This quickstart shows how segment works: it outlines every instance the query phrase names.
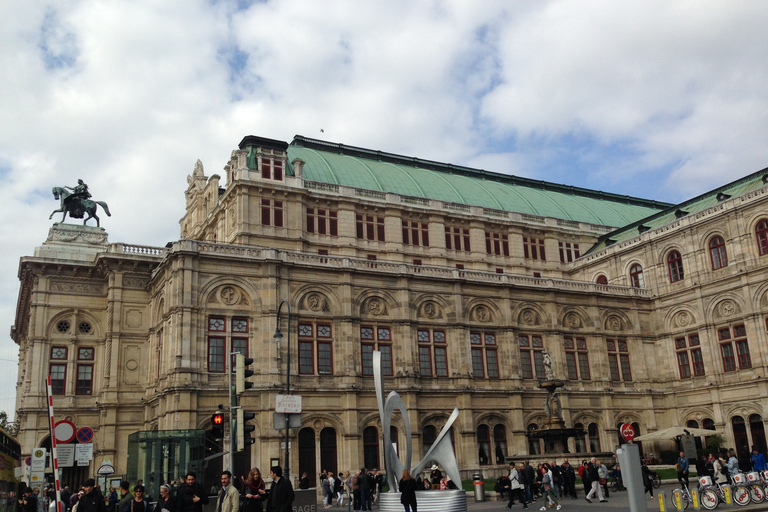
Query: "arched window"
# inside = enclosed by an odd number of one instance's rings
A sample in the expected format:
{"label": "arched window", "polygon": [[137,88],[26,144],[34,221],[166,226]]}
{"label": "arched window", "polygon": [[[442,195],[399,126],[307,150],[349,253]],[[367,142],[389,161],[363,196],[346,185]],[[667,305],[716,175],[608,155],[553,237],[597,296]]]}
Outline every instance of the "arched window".
{"label": "arched window", "polygon": [[757,223],[756,230],[756,234],[758,245],[759,254],[760,256],[768,254],[768,219],[764,219]]}
{"label": "arched window", "polygon": [[490,433],[488,425],[483,424],[478,426],[477,432],[478,450],[478,456],[479,464],[484,465],[490,464]]}
{"label": "arched window", "polygon": [[705,418],[702,423],[702,428],[709,430],[716,430],[714,422],[714,420],[707,418]]}
{"label": "arched window", "polygon": [[712,266],[713,271],[727,266],[728,263],[727,258],[727,254],[724,239],[720,236],[715,236],[710,239],[709,248]]}
{"label": "arched window", "polygon": [[364,429],[363,434],[364,456],[364,467],[369,468],[377,468],[380,466],[379,461],[379,455],[378,432],[377,427],[369,426]]}
{"label": "arched window", "polygon": [[[580,434],[575,437],[575,453],[586,453],[586,438],[585,434]],[[580,423],[575,423],[574,428],[579,430],[583,432],[584,430],[584,425]]]}
{"label": "arched window", "polygon": [[390,426],[390,441],[394,447],[396,453],[399,457],[399,441],[398,439],[399,435],[398,430],[395,426]]}
{"label": "arched window", "polygon": [[[326,427],[321,430],[320,435],[320,448],[321,468],[327,468],[329,471],[332,468],[338,468],[337,459],[337,441],[336,430],[331,427]],[[375,468],[379,466],[371,466]]]}
{"label": "arched window", "polygon": [[316,473],[315,431],[311,428],[304,428],[299,431],[298,437],[299,459],[299,474],[306,472],[309,478],[310,485],[315,487],[317,472]]}
{"label": "arched window", "polygon": [[424,427],[422,436],[423,438],[423,455],[427,455],[426,454],[434,443],[437,435],[436,430],[436,426],[428,425]]}
{"label": "arched window", "polygon": [[[528,439],[529,451],[529,455],[537,455],[541,454],[541,440],[537,438],[529,437]],[[538,425],[534,424],[530,424],[528,427],[528,431],[538,430]]]}
{"label": "arched window", "polygon": [[588,427],[588,432],[590,452],[600,452],[600,441],[598,425],[595,423],[590,423]]}
{"label": "arched window", "polygon": [[641,264],[633,264],[630,269],[630,282],[632,287],[637,288],[644,288],[644,283],[643,270]]}
{"label": "arched window", "polygon": [[493,430],[494,444],[494,455],[496,464],[504,464],[507,452],[506,431],[505,426],[502,424],[495,425]]}
{"label": "arched window", "polygon": [[758,414],[754,414],[749,417],[750,430],[752,441],[752,446],[758,449],[760,453],[766,453],[766,441],[764,424],[762,416]]}
{"label": "arched window", "polygon": [[608,279],[605,275],[601,274],[597,276],[596,283],[596,284],[603,285],[607,285],[608,283]]}
{"label": "arched window", "polygon": [[749,444],[747,435],[746,426],[744,420],[741,416],[734,416],[731,421],[734,439],[734,442],[736,446],[737,453],[741,453],[743,448],[747,448],[749,451],[748,444]]}
{"label": "arched window", "polygon": [[682,257],[679,251],[674,250],[669,253],[667,259],[670,282],[676,282],[682,280],[684,276],[683,268]]}

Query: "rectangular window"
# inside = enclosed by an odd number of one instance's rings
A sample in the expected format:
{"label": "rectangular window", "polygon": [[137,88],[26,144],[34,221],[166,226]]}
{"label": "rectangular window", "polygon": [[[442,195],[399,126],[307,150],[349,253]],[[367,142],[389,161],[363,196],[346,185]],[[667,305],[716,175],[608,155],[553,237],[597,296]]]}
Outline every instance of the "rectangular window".
{"label": "rectangular window", "polygon": [[704,369],[702,354],[700,347],[700,340],[698,334],[693,333],[686,337],[682,336],[674,339],[674,343],[677,354],[677,359],[680,377],[683,378],[688,378],[692,376],[701,376],[705,374]]}
{"label": "rectangular window", "polygon": [[65,395],[66,371],[66,364],[50,364],[51,389],[53,394],[56,395]]}
{"label": "rectangular window", "polygon": [[261,164],[261,173],[263,179],[273,179],[277,181],[282,181],[283,177],[283,164],[282,159],[262,157]]}
{"label": "rectangular window", "polygon": [[268,226],[283,227],[283,201],[268,199],[261,199],[262,221],[262,225]]}
{"label": "rectangular window", "polygon": [[564,337],[564,345],[569,378],[571,380],[590,380],[590,376],[587,347],[585,338]]}
{"label": "rectangular window", "polygon": [[746,333],[746,329],[744,324],[740,324],[732,327],[723,327],[718,329],[718,336],[721,342],[721,352],[724,371],[727,372],[736,370],[736,361],[738,358],[738,363],[739,369],[746,369],[751,368],[751,360]]}
{"label": "rectangular window", "polygon": [[67,347],[55,346],[51,348],[51,354],[50,358],[53,360],[66,360],[68,356],[68,351]]}
{"label": "rectangular window", "polygon": [[489,332],[470,332],[471,353],[473,365],[473,373],[475,378],[498,378],[497,346],[495,333]]}
{"label": "rectangular window", "polygon": [[471,250],[470,245],[470,237],[468,228],[462,228],[451,226],[445,226],[445,236],[446,248],[452,250],[469,252]]}
{"label": "rectangular window", "polygon": [[524,236],[523,240],[524,258],[545,261],[546,261],[546,256],[545,251],[544,240],[539,238]]}
{"label": "rectangular window", "polygon": [[309,233],[315,233],[323,235],[328,234],[332,236],[338,236],[338,215],[337,210],[308,208],[306,210],[306,228]]}
{"label": "rectangular window", "polygon": [[77,366],[77,373],[76,394],[81,395],[92,395],[93,369],[93,365],[82,364]]}
{"label": "rectangular window", "polygon": [[560,260],[563,264],[567,262],[569,263],[580,257],[580,253],[579,244],[567,242],[559,242],[559,250]]}
{"label": "rectangular window", "polygon": [[510,254],[509,250],[508,235],[495,232],[490,232],[486,231],[485,233],[487,254],[492,255],[503,255],[508,257]]}
{"label": "rectangular window", "polygon": [[626,340],[620,339],[608,339],[606,342],[608,353],[609,366],[611,375],[611,380],[616,381],[624,380],[626,382],[632,381],[628,347]]}
{"label": "rectangular window", "polygon": [[372,241],[385,241],[384,221],[383,217],[368,215],[356,214],[357,238]]}
{"label": "rectangular window", "polygon": [[419,350],[419,363],[421,376],[426,377],[436,376],[439,377],[448,377],[448,368],[445,331],[429,329],[417,329],[417,339]]}
{"label": "rectangular window", "polygon": [[319,375],[333,375],[333,349],[332,330],[330,324],[310,322],[300,322],[298,327],[299,347],[299,374],[311,375],[315,374],[315,368]]}
{"label": "rectangular window", "polygon": [[520,334],[518,337],[521,359],[521,370],[523,379],[543,379],[545,376],[543,361],[543,339],[541,335],[533,334]]}
{"label": "rectangular window", "polygon": [[363,375],[368,376],[373,376],[373,351],[378,349],[381,353],[381,362],[382,374],[389,376],[393,375],[392,353],[392,337],[391,328],[387,326],[368,325],[364,325],[360,327],[362,350],[362,367]]}
{"label": "rectangular window", "polygon": [[428,247],[429,246],[428,223],[416,221],[402,220],[402,226],[403,244],[408,245]]}
{"label": "rectangular window", "polygon": [[225,372],[225,338],[213,337],[209,337],[208,356],[208,372],[221,373]]}
{"label": "rectangular window", "polygon": [[232,352],[238,353],[248,357],[248,340],[245,338],[232,338]]}

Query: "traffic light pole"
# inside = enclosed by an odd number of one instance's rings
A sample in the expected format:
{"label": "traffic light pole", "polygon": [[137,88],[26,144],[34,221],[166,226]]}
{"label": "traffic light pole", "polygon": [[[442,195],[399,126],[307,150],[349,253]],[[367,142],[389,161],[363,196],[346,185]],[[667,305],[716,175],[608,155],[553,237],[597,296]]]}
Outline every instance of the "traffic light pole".
{"label": "traffic light pole", "polygon": [[[277,313],[277,324],[275,338],[277,338],[280,333],[280,315],[283,305],[285,305],[287,310],[288,319],[286,340],[287,354],[286,385],[286,395],[290,395],[290,374],[291,368],[290,323],[290,307],[287,301],[284,300],[280,302]],[[290,475],[289,466],[289,415],[286,413],[285,456],[283,475],[290,482],[289,473]]]}
{"label": "traffic light pole", "polygon": [[233,415],[234,409],[233,385],[232,375],[233,359],[236,352],[229,353],[228,376],[229,404],[229,460],[227,466],[227,470],[231,472],[233,465],[234,445],[235,427],[235,423]]}

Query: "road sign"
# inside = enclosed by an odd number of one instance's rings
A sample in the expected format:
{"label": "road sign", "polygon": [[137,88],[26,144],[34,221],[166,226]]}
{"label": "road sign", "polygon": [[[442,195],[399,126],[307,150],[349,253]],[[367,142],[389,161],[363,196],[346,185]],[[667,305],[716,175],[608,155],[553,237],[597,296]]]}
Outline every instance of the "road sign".
{"label": "road sign", "polygon": [[54,429],[54,433],[57,443],[62,444],[68,443],[74,440],[76,432],[76,428],[73,422],[66,420],[61,420],[55,424]]}
{"label": "road sign", "polygon": [[30,456],[26,458],[25,461],[26,466],[31,466],[32,457]]}
{"label": "road sign", "polygon": [[91,427],[82,427],[77,430],[76,436],[79,443],[89,443],[93,440],[94,432]]}
{"label": "road sign", "polygon": [[277,395],[275,412],[280,413],[296,414],[301,413],[302,405],[302,397],[299,395]]}
{"label": "road sign", "polygon": [[632,441],[636,435],[636,434],[632,425],[628,423],[623,423],[620,428],[620,432],[623,438],[627,441]]}
{"label": "road sign", "polygon": [[286,416],[288,416],[288,428],[301,428],[301,414],[295,414],[273,413],[273,425],[276,430],[281,430],[286,428]]}
{"label": "road sign", "polygon": [[115,469],[112,465],[105,461],[99,468],[96,473],[99,475],[105,476],[109,476],[115,473]]}

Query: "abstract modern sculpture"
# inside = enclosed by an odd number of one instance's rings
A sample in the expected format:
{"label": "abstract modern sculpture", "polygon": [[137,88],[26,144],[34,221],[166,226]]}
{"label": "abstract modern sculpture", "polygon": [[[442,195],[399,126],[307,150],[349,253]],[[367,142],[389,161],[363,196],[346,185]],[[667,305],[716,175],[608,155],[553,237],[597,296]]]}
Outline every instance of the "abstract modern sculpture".
{"label": "abstract modern sculpture", "polygon": [[[457,490],[445,491],[424,491],[417,493],[418,507],[420,512],[427,512],[431,510],[444,512],[455,511],[466,511],[466,494],[461,488],[461,478],[451,441],[450,430],[459,413],[458,407],[455,408],[433,444],[422,460],[412,467],[412,442],[410,421],[403,401],[397,392],[393,391],[384,400],[383,377],[381,371],[381,352],[373,351],[373,366],[376,394],[384,439],[384,457],[386,476],[390,492],[382,496],[380,511],[401,510],[403,506],[399,504],[398,482],[404,468],[408,468],[415,477],[424,470],[427,464],[433,461],[442,466],[446,474],[460,488]],[[400,460],[390,439],[390,430],[392,414],[396,408],[400,411],[404,422],[406,437],[406,459],[404,465]],[[391,499],[397,496],[397,500]]]}

